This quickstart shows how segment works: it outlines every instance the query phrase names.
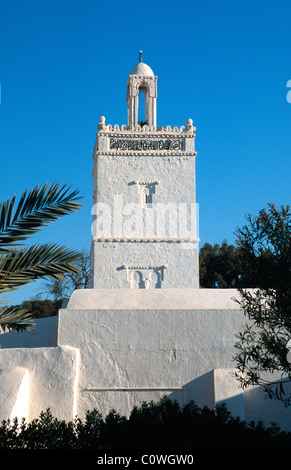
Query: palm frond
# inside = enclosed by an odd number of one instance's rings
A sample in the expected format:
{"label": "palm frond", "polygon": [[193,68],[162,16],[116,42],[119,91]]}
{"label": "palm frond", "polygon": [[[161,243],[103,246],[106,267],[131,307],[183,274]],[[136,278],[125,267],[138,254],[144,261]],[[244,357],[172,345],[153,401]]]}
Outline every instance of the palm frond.
{"label": "palm frond", "polygon": [[14,250],[7,253],[0,254],[0,291],[1,293],[18,288],[32,281],[49,277],[55,279],[62,278],[69,272],[79,273],[80,271],[76,264],[80,261],[81,253],[53,243],[38,245],[33,245],[20,250]]}
{"label": "palm frond", "polygon": [[2,203],[0,203],[0,253],[7,252],[13,246],[18,245],[21,241],[25,240],[37,232],[43,227],[65,215],[72,213],[80,209],[82,205],[76,202],[80,198],[77,190],[70,192],[71,187],[61,186],[61,182],[52,184],[47,183],[46,184],[37,186],[29,192],[24,191],[21,196],[17,208],[15,204],[17,196],[13,196],[11,200],[7,199]]}
{"label": "palm frond", "polygon": [[32,319],[31,313],[27,309],[19,308],[15,308],[5,307],[0,309],[0,328],[3,332],[8,331],[13,331],[17,332],[22,331],[29,331],[33,329],[35,325]]}

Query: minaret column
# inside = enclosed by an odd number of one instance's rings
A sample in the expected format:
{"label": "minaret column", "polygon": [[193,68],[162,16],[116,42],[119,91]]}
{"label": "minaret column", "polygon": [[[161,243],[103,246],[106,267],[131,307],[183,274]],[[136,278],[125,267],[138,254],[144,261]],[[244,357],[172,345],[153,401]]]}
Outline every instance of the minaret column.
{"label": "minaret column", "polygon": [[132,70],[128,78],[127,87],[127,97],[128,119],[128,126],[132,125],[135,126],[138,124],[139,107],[139,93],[142,92],[145,94],[145,113],[144,120],[147,125],[156,127],[157,123],[156,111],[157,89],[157,78],[150,67],[141,61],[141,54],[140,56],[140,61]]}

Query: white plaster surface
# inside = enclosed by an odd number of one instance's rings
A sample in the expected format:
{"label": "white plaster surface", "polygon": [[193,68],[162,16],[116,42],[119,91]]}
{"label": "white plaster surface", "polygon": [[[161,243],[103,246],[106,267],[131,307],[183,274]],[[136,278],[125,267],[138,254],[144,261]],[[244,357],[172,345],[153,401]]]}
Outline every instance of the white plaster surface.
{"label": "white plaster surface", "polygon": [[[92,250],[94,261],[94,289],[106,288],[109,289],[127,289],[134,285],[133,283],[134,276],[139,275],[143,279],[152,277],[152,281],[151,290],[155,289],[156,283],[161,289],[178,287],[193,288],[198,287],[198,273],[197,269],[198,251],[198,246],[197,242],[191,249],[182,249],[179,243],[170,243],[160,242],[152,243],[140,241],[135,243],[105,242],[94,243]],[[180,269],[176,269],[177,258],[180,260],[181,265]],[[125,265],[133,266],[130,269],[124,268]],[[134,284],[138,286],[138,281]],[[158,269],[163,266],[166,268]]]}
{"label": "white plaster surface", "polygon": [[[93,180],[93,222],[92,226],[93,244],[91,251],[92,288],[123,288],[132,287],[127,275],[122,269],[123,265],[147,266],[150,272],[153,266],[167,265],[162,281],[155,287],[168,288],[183,287],[188,288],[192,287],[197,288],[199,284],[198,259],[198,235],[196,199],[194,134],[183,133],[185,150],[169,151],[145,151],[137,152],[108,150],[111,133],[102,132],[97,136],[94,157]],[[127,138],[143,139],[142,133],[133,133],[129,137],[125,131],[111,134],[116,138],[123,140]],[[144,193],[147,185],[151,195],[151,205],[146,205],[144,201]],[[153,138],[169,138],[166,132],[156,132],[148,134]]]}
{"label": "white plaster surface", "polygon": [[274,421],[285,429],[290,430],[290,412],[279,403],[265,399],[264,393],[259,389],[248,390],[242,394],[230,371],[234,366],[233,360],[235,336],[245,322],[245,317],[232,298],[236,291],[229,290],[187,289],[120,290],[88,290],[77,291],[72,295],[67,308],[61,309],[59,313],[57,346],[49,347],[21,347],[0,349],[0,394],[2,401],[0,408],[0,420],[9,418],[17,397],[25,371],[29,371],[29,404],[23,408],[23,416],[27,413],[29,420],[39,416],[40,412],[50,407],[54,415],[62,419],[71,419],[76,415],[84,417],[87,410],[96,407],[104,415],[114,407],[120,413],[129,414],[133,406],[149,400],[159,401],[164,394],[176,399],[182,404],[192,399],[200,406],[206,405],[213,409],[217,402],[224,401],[234,415],[249,420],[263,420],[267,425]]}
{"label": "white plaster surface", "polygon": [[133,183],[137,181],[153,183],[159,181],[153,197],[153,204],[160,202],[166,205],[170,203],[174,204],[195,202],[195,156],[186,154],[159,155],[158,152],[151,154],[145,152],[138,155],[125,154],[121,155],[115,155],[111,150],[111,153],[97,155],[93,172],[94,184],[97,194],[97,202],[105,202],[114,207],[115,197],[122,194],[122,203],[140,203],[140,195],[138,191],[138,185]]}
{"label": "white plaster surface", "polygon": [[219,404],[223,402],[226,404],[227,408],[232,414],[233,416],[238,417],[242,420],[245,420],[245,413],[244,396],[243,391],[238,382],[233,375],[235,371],[234,369],[216,369],[213,371],[214,375],[214,399],[215,405]]}
{"label": "white plaster surface", "polygon": [[[242,324],[242,312],[237,309],[218,309],[214,310],[166,308],[113,309],[109,308],[99,309],[95,308],[77,309],[69,307],[60,311],[58,345],[69,344],[80,350],[80,375],[78,413],[83,415],[88,408],[93,406],[108,412],[113,407],[128,415],[133,405],[149,399],[158,399],[165,393],[177,398],[182,403],[193,398],[202,405],[207,404],[213,407],[214,400],[213,378],[206,375],[215,368],[232,368],[234,333]],[[199,386],[204,380],[209,384],[206,388]]]}
{"label": "white plaster surface", "polygon": [[[24,367],[14,367],[3,369],[0,364],[0,416],[2,416],[2,419],[10,419],[14,406],[16,402],[21,385],[25,375],[29,371]],[[21,415],[25,416],[27,409],[24,405],[23,414]]]}
{"label": "white plaster surface", "polygon": [[[291,432],[291,408],[283,406],[282,401],[266,399],[266,395],[262,387],[250,387],[245,391],[244,395],[245,417],[246,421],[248,422],[255,419],[261,419],[265,424],[269,426],[273,423],[277,423],[284,430]],[[291,393],[291,388],[290,383],[285,385],[286,396]],[[280,374],[277,374],[277,380],[280,380]],[[276,376],[273,380],[271,376],[270,381],[275,380]]]}
{"label": "white plaster surface", "polygon": [[[74,391],[74,386],[76,375],[77,351],[69,346],[63,346],[65,347],[0,349],[0,390],[6,391],[5,400],[11,396],[14,405],[20,385],[20,378],[24,375],[18,371],[29,370],[29,388],[30,392],[29,405],[29,420],[39,416],[40,412],[50,408],[52,412],[55,416],[63,416],[64,419],[73,419]],[[10,416],[11,406],[7,401],[7,407],[0,407],[0,420],[6,419]],[[11,374],[11,378],[10,383],[6,378]],[[9,415],[6,414],[9,407]],[[10,371],[14,371],[12,375]]]}
{"label": "white plaster surface", "polygon": [[26,370],[22,379],[16,398],[13,408],[10,415],[10,420],[14,420],[16,417],[20,420],[24,418],[27,423],[29,416],[29,400],[30,396],[29,381],[29,370]]}
{"label": "white plaster surface", "polygon": [[170,288],[168,289],[97,289],[75,290],[70,297],[68,304],[68,309],[113,309],[118,310],[137,309],[196,309],[239,310],[239,306],[235,299],[239,299],[238,291],[235,289],[202,289]]}

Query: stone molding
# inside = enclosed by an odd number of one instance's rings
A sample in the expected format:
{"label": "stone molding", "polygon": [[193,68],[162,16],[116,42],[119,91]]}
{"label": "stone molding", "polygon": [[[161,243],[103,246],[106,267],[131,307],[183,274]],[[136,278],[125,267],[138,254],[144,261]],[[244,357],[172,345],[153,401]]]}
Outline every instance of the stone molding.
{"label": "stone molding", "polygon": [[197,152],[186,152],[182,150],[174,151],[165,150],[155,151],[150,150],[141,152],[124,151],[110,152],[109,152],[105,150],[103,151],[95,151],[94,153],[97,157],[97,155],[116,156],[135,156],[139,157],[146,156],[184,156],[195,157],[197,154]]}
{"label": "stone molding", "polygon": [[169,243],[199,243],[201,239],[197,238],[124,238],[113,238],[97,237],[93,237],[93,242],[111,242],[115,243],[124,242],[151,243],[162,243],[160,242]]}
{"label": "stone molding", "polygon": [[168,267],[168,265],[154,266],[149,266],[133,265],[129,265],[125,264],[121,267],[124,269],[167,269]]}
{"label": "stone molding", "polygon": [[159,185],[160,183],[160,181],[149,182],[143,181],[134,180],[132,183],[132,184],[137,185]]}

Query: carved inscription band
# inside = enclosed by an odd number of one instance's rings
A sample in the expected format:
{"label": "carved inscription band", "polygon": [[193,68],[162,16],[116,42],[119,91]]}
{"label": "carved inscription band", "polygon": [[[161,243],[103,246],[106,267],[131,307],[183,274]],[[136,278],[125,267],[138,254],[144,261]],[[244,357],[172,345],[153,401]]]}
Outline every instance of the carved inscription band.
{"label": "carved inscription band", "polygon": [[148,150],[183,150],[183,139],[128,139],[110,138],[110,149],[125,150],[145,151]]}

